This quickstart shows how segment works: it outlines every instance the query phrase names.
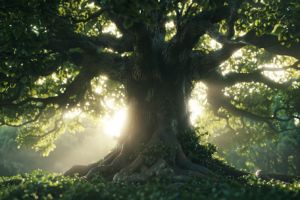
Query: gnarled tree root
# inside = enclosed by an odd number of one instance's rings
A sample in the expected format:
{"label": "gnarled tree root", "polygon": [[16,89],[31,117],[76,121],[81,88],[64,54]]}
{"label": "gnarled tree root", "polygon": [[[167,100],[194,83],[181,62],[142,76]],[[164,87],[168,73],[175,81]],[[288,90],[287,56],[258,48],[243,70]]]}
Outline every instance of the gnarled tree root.
{"label": "gnarled tree root", "polygon": [[[146,159],[144,155],[140,155],[132,164],[122,170],[114,176],[113,180],[116,181],[123,181],[129,183],[143,183],[153,177],[163,177],[163,176],[169,181],[173,183],[177,183],[172,186],[177,187],[181,186],[192,178],[191,175],[194,177],[200,177],[206,179],[208,177],[204,175],[197,172],[193,172],[185,170],[180,170],[179,168],[173,167],[167,164],[167,163],[164,159],[159,157],[153,165],[148,168],[145,162]],[[183,184],[179,184],[179,182],[181,183]]]}
{"label": "gnarled tree root", "polygon": [[[110,181],[122,181],[130,183],[143,183],[155,176],[164,176],[172,183],[179,183],[174,185],[169,188],[182,186],[180,183],[184,183],[191,179],[191,177],[196,177],[207,180],[209,175],[214,182],[217,182],[221,176],[213,173],[212,171],[205,167],[191,162],[185,155],[178,140],[177,141],[176,134],[169,128],[161,128],[153,134],[152,138],[148,142],[148,144],[154,144],[157,142],[161,141],[166,143],[171,142],[178,145],[171,160],[175,160],[175,163],[167,163],[162,157],[157,157],[155,163],[150,166],[147,165],[146,160],[146,155],[140,154],[132,163],[129,159],[129,156],[135,147],[128,147],[129,143],[123,144],[122,148],[120,147],[108,155],[102,160],[92,164],[84,166],[85,165],[75,165],[65,172],[64,175],[72,175],[79,172],[79,176],[83,176],[90,180],[98,173],[104,176],[105,180]],[[269,181],[273,179],[288,182],[293,179],[300,179],[300,177],[281,174],[264,174],[262,173],[258,175],[261,179]],[[252,174],[250,173],[237,170],[224,166],[213,165],[212,168],[216,170],[222,170],[225,174],[236,177]]]}

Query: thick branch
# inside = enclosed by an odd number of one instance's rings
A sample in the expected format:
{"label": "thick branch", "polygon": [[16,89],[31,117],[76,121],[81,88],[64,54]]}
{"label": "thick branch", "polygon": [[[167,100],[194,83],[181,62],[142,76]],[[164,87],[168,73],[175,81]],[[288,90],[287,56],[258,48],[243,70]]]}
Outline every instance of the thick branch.
{"label": "thick branch", "polygon": [[95,76],[103,75],[113,80],[123,81],[122,80],[125,76],[133,67],[133,60],[128,57],[121,57],[120,55],[113,53],[105,52],[101,52],[94,56],[92,56],[88,54],[75,51],[71,52],[70,53],[70,62],[78,66],[83,66],[88,70],[93,73],[94,77]]}
{"label": "thick branch", "polygon": [[105,47],[119,53],[129,52],[133,51],[133,46],[131,42],[127,39],[124,38],[126,37],[116,38],[115,36],[108,33],[103,33],[98,36],[94,37],[91,37],[90,40],[91,41],[96,45]]}
{"label": "thick branch", "polygon": [[[213,111],[216,116],[227,119],[228,117],[224,115],[218,113],[219,108],[223,107],[226,110],[236,116],[250,119],[254,121],[259,121],[264,122],[269,125],[270,128],[277,133],[288,130],[286,129],[282,130],[278,130],[273,126],[272,121],[272,120],[283,121],[288,121],[296,117],[291,114],[287,119],[278,118],[275,112],[273,117],[266,117],[260,116],[255,114],[238,108],[231,104],[230,100],[232,100],[230,98],[225,96],[222,91],[222,86],[219,86],[219,87],[214,84],[217,82],[211,82],[210,80],[206,79],[207,82],[204,81],[207,86],[208,86],[207,95],[207,99],[213,108]],[[217,84],[222,85],[222,81]]]}
{"label": "thick branch", "polygon": [[208,54],[204,55],[199,51],[194,51],[194,54],[191,55],[191,70],[193,78],[196,81],[200,80],[203,76],[204,76],[211,70],[218,67],[221,64],[225,61],[236,51],[244,46],[243,44],[225,44],[221,49],[213,51]]}
{"label": "thick branch", "polygon": [[[98,53],[101,49],[101,47],[110,48],[119,53],[128,52],[133,50],[132,44],[124,37],[118,38],[112,35],[104,33],[97,36],[89,37],[75,32],[66,26],[63,28],[58,30],[58,32],[56,35],[60,36],[63,39],[60,41],[51,41],[47,44],[42,46],[45,48],[52,51],[57,52],[64,51],[68,50],[72,48],[80,48],[87,53],[94,55]],[[66,24],[62,19],[56,19],[52,26],[54,29],[59,24]]]}
{"label": "thick branch", "polygon": [[66,87],[66,89],[63,94],[60,95],[56,97],[40,98],[28,98],[16,104],[10,103],[0,105],[0,107],[15,107],[17,108],[26,104],[26,103],[33,102],[40,102],[44,104],[42,105],[51,104],[49,103],[55,104],[63,102],[67,100],[71,97],[77,94],[86,82],[90,80],[94,75],[89,71],[85,69],[82,69],[71,84]]}
{"label": "thick branch", "polygon": [[291,42],[291,46],[288,48],[284,45],[279,44],[286,41],[282,40],[284,41],[278,41],[278,36],[274,35],[264,35],[261,37],[254,36],[249,40],[249,44],[255,46],[259,48],[265,48],[265,50],[269,52],[274,54],[281,55],[290,56],[300,60],[300,43],[293,40],[296,38],[292,38]]}
{"label": "thick branch", "polygon": [[[199,13],[196,17],[189,21],[189,20],[183,25],[182,25],[180,30],[177,30],[177,34],[170,40],[168,45],[166,49],[166,53],[168,61],[171,65],[176,62],[178,57],[184,50],[188,49],[192,49],[198,41],[201,36],[205,34],[205,33],[209,35],[213,38],[220,35],[220,34],[216,28],[213,23],[216,23],[230,16],[230,13],[226,9],[220,10],[218,8],[215,10],[210,12],[204,11]],[[223,41],[227,37],[223,36]]]}
{"label": "thick branch", "polygon": [[13,102],[14,101],[18,100],[21,95],[22,90],[23,88],[23,84],[19,83],[16,87],[17,87],[17,91],[15,95],[14,95],[10,98],[1,100],[0,98],[0,105],[3,104],[8,104]]}
{"label": "thick branch", "polygon": [[94,18],[97,18],[105,12],[108,11],[112,10],[113,9],[109,6],[104,6],[106,7],[102,7],[101,9],[94,13],[90,15],[89,16],[87,19],[78,20],[72,19],[73,20],[73,24],[74,23],[86,22]]}
{"label": "thick branch", "polygon": [[230,16],[227,22],[228,26],[228,29],[226,33],[226,38],[229,39],[233,37],[235,33],[234,26],[234,24],[237,18],[237,9],[234,1],[232,0],[227,0],[230,8]]}
{"label": "thick branch", "polygon": [[131,36],[130,35],[129,30],[125,29],[123,25],[123,21],[125,20],[118,15],[110,11],[106,13],[108,14],[106,15],[108,15],[110,19],[123,34],[128,40],[130,38],[127,38]]}
{"label": "thick branch", "polygon": [[224,76],[227,80],[223,82],[222,88],[227,87],[237,84],[235,83],[246,82],[258,82],[263,83],[269,87],[275,89],[279,89],[284,90],[288,88],[294,81],[300,81],[300,79],[296,78],[292,78],[288,81],[283,83],[278,83],[269,78],[269,77],[262,74],[258,71],[257,71],[253,73],[241,73],[231,72]]}

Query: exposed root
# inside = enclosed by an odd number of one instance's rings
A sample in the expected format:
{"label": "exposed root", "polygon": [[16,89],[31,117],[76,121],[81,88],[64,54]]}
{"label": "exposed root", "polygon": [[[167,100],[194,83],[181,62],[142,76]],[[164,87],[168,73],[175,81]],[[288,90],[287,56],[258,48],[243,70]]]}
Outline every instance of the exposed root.
{"label": "exposed root", "polygon": [[177,174],[188,176],[193,177],[197,177],[207,180],[208,178],[207,176],[195,171],[185,170],[181,169],[177,167],[171,167],[172,170]]}
{"label": "exposed root", "polygon": [[121,152],[121,148],[118,148],[118,149],[112,152],[106,156],[104,158],[103,162],[100,164],[104,165],[108,165],[113,162],[113,161]]}
{"label": "exposed root", "polygon": [[65,176],[72,176],[77,173],[78,173],[80,177],[83,176],[84,176],[93,168],[99,165],[99,163],[97,162],[89,165],[74,165],[69,169],[62,174]]}
{"label": "exposed root", "polygon": [[101,164],[93,168],[89,171],[88,172],[85,176],[88,180],[92,179],[93,178],[95,173],[103,174],[107,173],[108,175],[112,175],[112,173],[115,173],[123,168],[127,163],[128,159],[126,155],[121,152],[112,162],[111,164],[107,165],[103,165]]}
{"label": "exposed root", "polygon": [[272,179],[281,181],[286,182],[291,182],[294,180],[292,179],[299,180],[300,180],[300,177],[298,176],[294,176],[285,174],[273,173],[265,173],[261,171],[258,171],[256,174],[258,177],[262,179],[267,181],[271,181]]}
{"label": "exposed root", "polygon": [[146,181],[146,180],[154,175],[155,175],[156,171],[160,169],[164,169],[166,167],[166,163],[164,159],[160,158],[157,159],[156,163],[149,168],[150,169],[144,170],[140,174],[134,175],[130,175],[133,173],[138,171],[142,165],[144,161],[144,156],[142,155],[138,157],[129,167],[125,168],[115,175],[113,179],[115,181],[119,180],[124,181],[131,183],[137,183],[137,182],[141,183]]}
{"label": "exposed root", "polygon": [[[150,167],[146,165],[147,152],[138,156],[133,162],[130,162],[129,157],[133,151],[132,146],[127,146],[130,144],[125,143],[117,149],[109,154],[102,160],[89,165],[76,165],[72,167],[64,173],[65,176],[79,173],[79,176],[84,176],[89,180],[93,178],[96,172],[104,176],[104,180],[109,181],[122,181],[130,183],[143,183],[153,177],[165,177],[168,181],[172,183],[168,188],[171,189],[178,189],[186,182],[195,177],[208,180],[208,175],[213,175],[212,180],[217,183],[221,175],[215,175],[212,171],[205,167],[192,162],[186,157],[176,136],[171,128],[161,128],[152,135],[152,138],[148,141],[148,145],[153,145],[157,142],[161,142],[162,141],[166,143],[171,142],[178,146],[176,151],[174,147],[174,153],[170,153],[170,160],[176,163],[167,163],[165,159],[158,157],[156,158],[156,162]],[[289,182],[293,179],[300,180],[300,177],[281,174],[270,174],[260,173],[256,175],[262,179],[268,181],[275,179],[286,182]],[[212,166],[212,170],[222,170],[225,174],[236,177],[246,176],[252,173],[237,170],[224,166],[220,166],[213,164]]]}
{"label": "exposed root", "polygon": [[77,173],[79,174],[79,177],[85,176],[90,170],[98,166],[99,165],[108,165],[105,163],[111,163],[120,153],[120,148],[119,148],[114,151],[110,153],[102,159],[95,163],[94,163],[87,165],[73,165],[70,169],[66,170],[63,174],[65,176],[72,176]]}
{"label": "exposed root", "polygon": [[210,174],[214,174],[213,172],[206,168],[206,167],[195,164],[192,162],[187,158],[182,150],[181,145],[178,143],[177,151],[176,162],[177,163],[183,168],[187,170],[189,170],[201,173],[202,174],[206,175]]}
{"label": "exposed root", "polygon": [[[143,183],[147,181],[149,179],[155,176],[160,177],[166,177],[167,180],[173,183],[175,182],[178,184],[172,184],[171,188],[176,186],[177,187],[181,187],[184,183],[188,181],[193,177],[200,177],[206,179],[208,179],[208,177],[200,173],[186,170],[183,170],[176,167],[171,167],[171,166],[167,164],[165,160],[161,158],[158,158],[154,164],[149,168],[144,164],[145,160],[146,160],[144,155],[140,155],[131,165],[125,168],[118,173],[114,176],[113,181],[122,181],[130,183]],[[181,182],[180,184],[178,183]]]}

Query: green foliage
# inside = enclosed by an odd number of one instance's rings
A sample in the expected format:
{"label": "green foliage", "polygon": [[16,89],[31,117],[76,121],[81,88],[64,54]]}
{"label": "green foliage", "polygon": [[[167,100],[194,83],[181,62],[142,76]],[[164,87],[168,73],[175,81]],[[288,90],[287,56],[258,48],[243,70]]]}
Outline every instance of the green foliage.
{"label": "green foliage", "polygon": [[201,129],[202,128],[198,127],[194,129],[187,129],[183,131],[178,135],[178,139],[181,145],[181,147],[183,151],[187,157],[189,159],[193,162],[198,164],[207,166],[211,162],[213,162],[213,154],[217,152],[217,148],[215,145],[208,143],[201,143],[201,139],[202,140],[204,136],[208,135],[208,132],[201,132]]}
{"label": "green foliage", "polygon": [[218,151],[217,146],[210,143],[205,143],[200,141],[204,139],[204,137],[208,135],[208,132],[204,132],[201,127],[198,127],[194,129],[188,129],[183,131],[177,136],[180,143],[183,151],[189,160],[193,162],[202,166],[205,166],[214,171],[217,173],[223,173],[220,171],[216,170],[216,165],[220,166],[224,166],[225,162],[215,157],[214,154]]}
{"label": "green foliage", "polygon": [[[205,124],[205,128],[213,135],[209,139],[210,142],[220,147],[222,151],[238,144],[240,149],[241,147],[245,153],[253,144],[262,144],[267,140],[278,140],[278,134],[273,131],[266,123],[252,120],[235,115],[229,112],[225,109],[221,107],[217,112],[222,116],[228,116],[228,124],[226,120],[218,117],[214,115],[212,106],[207,102],[206,93],[206,87],[202,84],[197,84],[191,98],[199,101],[199,104],[203,109],[196,122],[199,126]],[[287,89],[283,90],[275,89],[265,84],[253,81],[248,83],[237,83],[229,87],[224,87],[224,95],[230,99],[230,103],[238,109],[264,117],[270,117],[274,115],[274,109],[286,108],[288,100],[290,99],[290,105],[295,107],[294,111],[298,110],[299,100],[299,96],[295,95],[299,92],[299,82],[293,82]],[[218,70],[223,74],[230,74],[230,72],[243,73],[252,73],[262,67],[272,67],[276,68],[290,66],[297,60],[293,58],[282,56],[277,56],[266,51],[249,46],[246,46],[225,62]],[[263,72],[263,74],[269,77],[273,81],[280,84],[292,79],[297,79],[300,75],[297,70],[291,69],[280,73],[270,72]],[[281,110],[276,117],[283,119],[291,113]],[[272,120],[272,125],[278,130],[282,130],[279,120]],[[203,40],[205,41],[208,39],[204,37]],[[297,115],[297,111],[292,114]],[[234,131],[227,126],[229,125]]]}
{"label": "green foliage", "polygon": [[125,19],[123,23],[124,28],[130,28],[133,24],[134,22],[138,23],[142,22],[152,26],[156,26],[157,22],[152,16],[148,15],[151,11],[160,9],[160,6],[158,2],[154,0],[138,0],[140,1],[132,0],[123,0],[119,1],[111,1],[111,2],[117,13],[118,13],[122,16],[126,18]]}
{"label": "green foliage", "polygon": [[278,140],[276,141],[267,140],[264,144],[260,145],[256,144],[251,147],[244,155],[240,155],[239,146],[234,146],[228,150],[226,157],[227,162],[232,164],[239,168],[243,168],[249,171],[254,172],[260,170],[270,173],[281,173],[295,175],[300,175],[300,170],[299,155],[300,143],[299,130],[296,130],[295,121],[291,119],[289,122],[285,122],[280,125],[293,130],[285,131],[278,135]]}
{"label": "green foliage", "polygon": [[250,176],[244,178],[245,186],[234,182],[227,184],[225,180],[215,183],[209,180],[192,179],[185,184],[179,189],[168,189],[170,182],[163,178],[156,178],[144,185],[115,182],[104,182],[102,177],[96,178],[93,184],[86,181],[85,179],[65,177],[58,174],[50,174],[46,172],[39,171],[35,171],[30,174],[26,174],[23,178],[19,175],[14,177],[6,177],[0,178],[0,184],[4,181],[11,180],[15,178],[21,178],[25,181],[21,185],[4,187],[0,188],[0,198],[4,200],[9,199],[60,199],[64,200],[79,199],[128,199],[132,200],[145,199],[159,199],[163,200],[168,199],[212,199],[237,200],[244,199],[248,200],[257,199],[270,199],[279,200],[284,199],[288,200],[293,199],[297,199],[300,190],[298,181],[292,184],[283,184],[272,182],[262,182],[257,178]]}
{"label": "green foliage", "polygon": [[177,144],[168,143],[164,143],[161,141],[158,142],[153,144],[145,144],[143,143],[139,145],[132,156],[130,156],[130,159],[134,159],[138,157],[140,155],[145,155],[146,157],[146,165],[147,163],[150,167],[155,162],[157,157],[160,157],[164,159],[169,163],[174,163],[175,161],[175,156],[177,145]]}
{"label": "green foliage", "polygon": [[[66,89],[78,75],[82,67],[73,64],[68,61],[70,52],[84,50],[79,48],[70,48],[66,51],[57,52],[49,50],[46,45],[68,39],[68,37],[60,37],[60,31],[66,28],[80,36],[91,37],[91,41],[96,37],[103,34],[120,36],[121,32],[118,28],[115,32],[105,33],[112,23],[106,12],[90,20],[86,20],[102,8],[110,4],[114,14],[124,17],[123,26],[128,29],[136,23],[145,23],[154,27],[158,22],[148,13],[159,11],[166,17],[166,22],[173,22],[178,20],[178,11],[187,16],[182,18],[181,28],[201,12],[208,13],[207,17],[214,15],[214,19],[208,19],[218,28],[219,32],[225,34],[228,28],[227,20],[230,10],[226,1],[217,7],[213,1],[205,0],[195,0],[192,5],[188,0],[165,1],[147,0],[103,0],[99,1],[81,0],[21,0],[7,1],[1,0],[0,5],[0,70],[1,76],[16,79],[21,83],[0,81],[0,99],[10,99],[20,93],[20,97],[11,103],[17,104],[27,99],[38,98],[42,99],[53,98],[64,94]],[[27,102],[18,107],[9,106],[1,108],[0,122],[1,126],[8,125],[18,126],[26,122],[20,131],[18,142],[29,148],[35,148],[45,155],[55,148],[54,142],[67,130],[72,133],[76,130],[84,131],[81,114],[87,118],[95,120],[96,126],[101,118],[112,116],[119,109],[124,109],[123,99],[124,95],[123,88],[120,83],[100,77],[96,77],[91,80],[92,86],[92,91],[101,91],[94,95],[85,86],[75,95],[62,102],[53,104],[44,104],[40,102]],[[276,34],[281,43],[288,46],[293,42],[298,41],[300,23],[299,0],[266,0],[263,7],[256,8],[248,1],[243,1],[239,9],[235,27],[236,33],[233,39],[251,31],[262,38],[265,34]],[[214,136],[224,135],[218,137],[224,146],[239,144],[246,151],[249,146],[278,138],[266,124],[245,119],[245,127],[240,118],[222,108],[218,109],[219,114],[229,117],[228,122],[236,131],[231,133],[226,126],[226,120],[221,119],[216,123],[216,118],[212,113],[212,108],[205,100],[201,103],[206,109],[201,120],[208,124],[207,129],[213,131]],[[231,100],[232,105],[244,111],[250,112],[260,116],[272,116],[273,106],[278,103],[283,103],[294,96],[299,91],[299,83],[294,83],[287,89],[280,92],[264,84],[254,83],[244,83],[225,88],[224,92]],[[263,50],[247,45],[224,63],[218,70],[222,75],[229,72],[250,73],[271,63],[275,67],[287,66],[295,61],[295,59],[274,55]],[[206,35],[199,39],[198,43],[194,48],[201,55],[206,55],[222,46]],[[162,96],[158,100],[157,111],[174,117],[178,108],[174,105],[174,96]],[[282,83],[291,78],[299,78],[299,72],[294,69],[290,69],[281,77],[277,76],[277,82]],[[168,27],[165,38],[168,42],[177,32],[177,26]],[[179,77],[172,74],[178,74],[179,68],[173,68],[168,72],[175,84],[181,83]],[[299,97],[292,100],[293,106],[299,110]],[[52,71],[48,76],[36,75]],[[275,127],[280,128],[279,123],[271,121]],[[56,22],[56,18],[63,19],[64,23]],[[184,58],[180,55],[178,60],[182,62]],[[99,47],[98,51],[109,51]],[[225,17],[217,15],[224,12]],[[131,55],[130,51],[122,55]],[[115,102],[108,106],[106,102]],[[81,112],[74,118],[75,112]],[[67,119],[66,115],[74,116]],[[79,20],[83,22],[74,23]],[[191,9],[187,12],[190,5]]]}

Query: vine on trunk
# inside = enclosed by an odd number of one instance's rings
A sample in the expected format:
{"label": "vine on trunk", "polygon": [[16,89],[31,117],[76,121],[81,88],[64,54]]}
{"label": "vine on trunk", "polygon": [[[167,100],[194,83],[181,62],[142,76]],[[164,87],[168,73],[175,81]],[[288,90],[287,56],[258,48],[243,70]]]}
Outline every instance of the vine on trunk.
{"label": "vine on trunk", "polygon": [[157,158],[159,157],[163,158],[166,162],[171,164],[175,164],[175,159],[174,161],[175,153],[177,148],[177,144],[175,143],[164,143],[161,141],[160,141],[153,144],[145,144],[143,143],[139,145],[132,156],[130,156],[130,159],[135,159],[140,155],[145,155],[145,159],[146,159],[145,163],[149,166],[153,165]]}

